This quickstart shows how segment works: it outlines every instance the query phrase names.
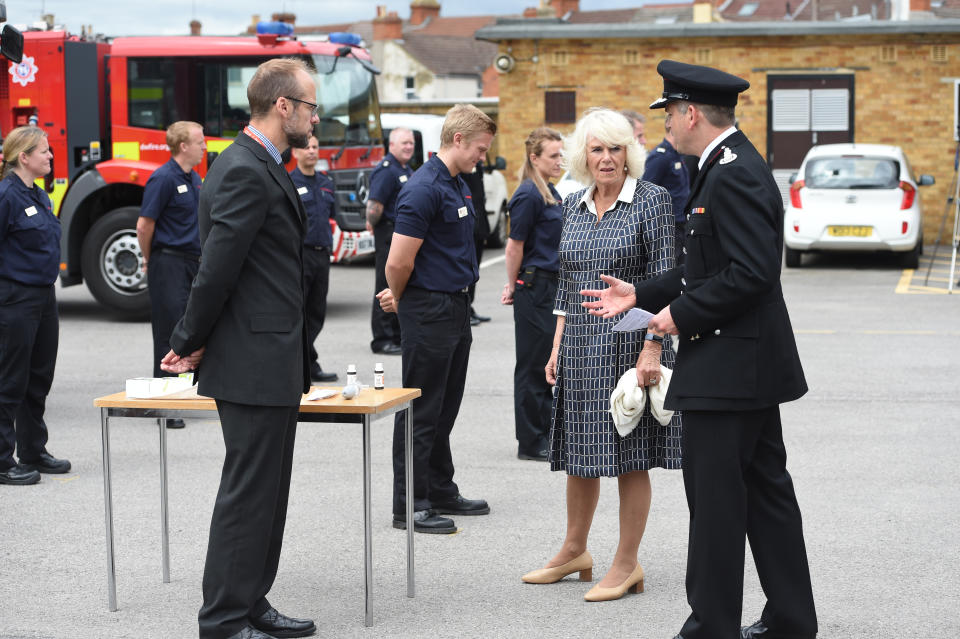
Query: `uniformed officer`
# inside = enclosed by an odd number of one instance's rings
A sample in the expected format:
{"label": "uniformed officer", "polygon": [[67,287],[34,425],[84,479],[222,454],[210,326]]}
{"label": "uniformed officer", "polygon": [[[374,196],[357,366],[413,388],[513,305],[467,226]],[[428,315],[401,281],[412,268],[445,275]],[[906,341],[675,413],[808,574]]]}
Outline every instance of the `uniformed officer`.
{"label": "uniformed officer", "polygon": [[799,509],[786,462],[778,404],[800,398],[807,389],[780,284],[783,204],[779,190],[764,159],[733,123],[738,94],[750,87],[747,81],[715,69],[664,60],[657,67],[664,80],[664,95],[650,106],[664,109],[679,152],[700,155],[700,170],[687,205],[686,264],[635,287],[603,275],[612,288],[583,294],[600,300],[584,302],[592,313],[610,318],[635,304],[658,314],[649,321],[650,331],[680,335],[681,344],[664,406],[685,412],[682,443],[684,484],[691,515],[686,584],[691,613],[677,637],[699,639],[736,636],[741,616],[745,535],[749,540],[767,603],[759,621],[739,631],[743,639],[812,639],[818,631]]}
{"label": "uniformed officer", "polygon": [[[459,104],[449,110],[441,129],[441,149],[412,176],[398,197],[396,229],[385,270],[389,288],[377,293],[384,311],[398,312],[401,329],[403,387],[422,389],[421,397],[413,401],[414,529],[419,532],[446,533],[456,532],[454,521],[439,514],[483,515],[489,512],[487,501],[464,499],[453,480],[454,469],[449,440],[462,401],[471,342],[470,307],[467,289],[479,276],[472,235],[476,214],[469,191],[459,174],[471,171],[488,150],[496,131],[496,124],[475,106]],[[393,526],[406,529],[404,450],[404,417],[398,414],[395,421],[394,446]]]}
{"label": "uniformed officer", "polygon": [[[415,146],[413,132],[408,129],[399,127],[392,130],[389,137],[389,149],[384,159],[373,171],[370,178],[370,190],[366,206],[367,227],[375,236],[375,294],[387,287],[385,268],[394,230],[397,196],[413,173],[409,165]],[[373,352],[394,355],[401,354],[400,324],[396,314],[383,312],[376,297],[372,304],[371,320],[372,336],[371,347]]]}
{"label": "uniformed officer", "polygon": [[[67,473],[72,466],[68,460],[55,458],[47,451],[48,429],[44,419],[45,402],[53,381],[58,347],[59,323],[54,284],[59,273],[61,228],[46,192],[33,182],[51,172],[51,155],[45,131],[30,126],[13,129],[4,140],[0,187],[0,484],[25,485],[40,482],[40,473]],[[19,463],[13,459],[16,451]]]}
{"label": "uniformed officer", "polygon": [[[191,121],[177,121],[169,126],[166,133],[166,141],[171,153],[171,159],[154,171],[146,183],[136,230],[146,272],[151,303],[151,319],[153,334],[153,377],[171,375],[160,369],[160,361],[170,349],[169,341],[174,327],[184,313],[191,285],[198,271],[201,251],[199,236],[197,212],[201,179],[193,169],[203,161],[206,149],[202,126]],[[168,428],[182,428],[184,424],[182,419],[167,419]]]}
{"label": "uniformed officer", "polygon": [[685,212],[684,207],[690,192],[690,183],[688,171],[682,156],[675,150],[673,134],[666,128],[664,139],[648,154],[642,179],[666,188],[671,197],[675,220],[675,247],[677,247],[677,264],[684,262],[684,255],[682,250],[685,224]]}
{"label": "uniformed officer", "polygon": [[324,325],[326,313],[332,243],[332,229],[330,221],[335,211],[334,183],[326,173],[316,170],[319,146],[317,138],[312,136],[304,149],[293,149],[292,153],[299,166],[289,173],[307,212],[307,230],[304,240],[303,263],[310,375],[313,381],[328,382],[335,381],[339,378],[335,372],[324,372],[319,362],[315,342]]}

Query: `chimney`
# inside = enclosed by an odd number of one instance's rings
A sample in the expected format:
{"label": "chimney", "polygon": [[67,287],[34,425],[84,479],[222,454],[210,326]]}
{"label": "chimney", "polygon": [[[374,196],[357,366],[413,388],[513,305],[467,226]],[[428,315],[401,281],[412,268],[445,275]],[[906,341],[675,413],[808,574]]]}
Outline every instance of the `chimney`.
{"label": "chimney", "polygon": [[411,14],[409,22],[411,26],[419,25],[427,21],[439,17],[440,9],[440,3],[436,0],[413,0],[410,5]]}
{"label": "chimney", "polygon": [[693,6],[693,23],[707,23],[714,22],[714,4],[708,0],[695,0]]}
{"label": "chimney", "polygon": [[579,0],[548,0],[547,4],[553,9],[556,17],[558,18],[562,18],[569,12],[575,12],[579,11]]}
{"label": "chimney", "polygon": [[373,20],[373,40],[377,41],[402,39],[403,35],[402,29],[403,25],[396,12],[390,12],[385,14],[381,13],[381,7],[378,7],[378,17]]}
{"label": "chimney", "polygon": [[931,0],[910,0],[910,12],[931,12]]}
{"label": "chimney", "polygon": [[202,23],[195,19],[189,23],[190,31],[190,36],[200,36],[201,34]]}

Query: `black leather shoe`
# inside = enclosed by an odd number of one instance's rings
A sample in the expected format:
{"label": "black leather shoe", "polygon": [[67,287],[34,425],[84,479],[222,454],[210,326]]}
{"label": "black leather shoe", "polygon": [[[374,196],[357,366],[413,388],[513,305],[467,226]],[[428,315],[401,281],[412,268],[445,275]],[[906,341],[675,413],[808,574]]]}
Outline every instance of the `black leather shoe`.
{"label": "black leather shoe", "polygon": [[487,316],[478,315],[475,310],[471,306],[471,320],[475,320],[479,323],[491,321],[491,317]]}
{"label": "black leather shoe", "polygon": [[274,639],[271,635],[266,634],[250,626],[248,626],[231,636],[227,639]]}
{"label": "black leather shoe", "polygon": [[255,629],[266,633],[271,637],[282,638],[307,637],[316,633],[315,623],[309,619],[299,619],[286,616],[271,607],[259,617],[250,620]]}
{"label": "black leather shoe", "polygon": [[470,325],[473,327],[479,326],[481,322],[479,318],[475,315],[471,315],[470,320]]}
{"label": "black leather shoe", "polygon": [[311,367],[311,380],[318,382],[330,382],[337,381],[338,377],[337,373],[327,372],[323,371],[319,364],[316,364]]}
{"label": "black leather shoe", "polygon": [[4,471],[0,471],[0,484],[17,485],[29,485],[38,483],[41,478],[40,473],[36,470],[31,470],[26,468],[22,465],[16,465]]}
{"label": "black leather shoe", "polygon": [[45,450],[40,456],[38,460],[31,462],[20,460],[20,466],[26,470],[34,470],[40,473],[57,474],[63,474],[68,472],[71,468],[71,463],[65,459],[57,459],[47,452]]}
{"label": "black leather shoe", "polygon": [[[427,509],[414,512],[414,531],[417,532],[431,534],[451,534],[456,532],[457,528],[454,521],[448,518],[438,516],[433,509]],[[405,515],[394,515],[393,520],[393,528],[406,530],[407,527],[406,522]]]}
{"label": "black leather shoe", "polygon": [[759,620],[752,625],[741,627],[740,634],[741,639],[815,639],[816,634],[790,634],[776,633],[769,630],[762,621]]}
{"label": "black leather shoe", "polygon": [[473,500],[465,498],[458,494],[455,498],[446,502],[433,502],[434,509],[437,513],[444,514],[469,515],[484,515],[489,513],[490,509],[488,504],[485,500],[479,499]]}
{"label": "black leather shoe", "polygon": [[544,449],[534,453],[518,452],[517,459],[523,460],[527,460],[544,462],[548,462],[548,451]]}
{"label": "black leather shoe", "polygon": [[373,352],[378,353],[389,355],[402,355],[402,349],[401,345],[393,343],[389,343]]}

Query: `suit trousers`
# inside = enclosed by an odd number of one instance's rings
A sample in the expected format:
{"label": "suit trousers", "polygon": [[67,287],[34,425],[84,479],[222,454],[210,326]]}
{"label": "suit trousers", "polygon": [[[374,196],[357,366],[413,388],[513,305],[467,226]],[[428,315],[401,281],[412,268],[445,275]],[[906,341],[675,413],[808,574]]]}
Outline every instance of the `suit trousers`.
{"label": "suit trousers", "polygon": [[330,251],[326,248],[318,249],[314,247],[304,246],[303,258],[306,321],[307,325],[307,337],[309,356],[308,366],[318,365],[318,353],[315,347],[315,341],[322,330],[325,320],[329,287],[330,259]]}
{"label": "suit trousers", "polygon": [[151,319],[153,338],[153,377],[177,376],[161,370],[160,361],[171,349],[170,340],[174,327],[183,315],[186,308],[192,283],[198,272],[199,261],[182,256],[165,253],[161,250],[154,250],[151,256],[147,272],[148,288],[151,304]]}
{"label": "suit trousers", "polygon": [[[415,511],[430,509],[434,501],[445,501],[458,496],[459,490],[453,480],[454,470],[449,438],[458,414],[463,394],[472,339],[469,300],[465,293],[443,293],[408,286],[400,301],[399,312],[402,340],[402,383],[405,388],[421,388],[422,395],[413,401],[413,470]],[[405,515],[405,420],[402,412],[395,416],[393,451],[394,484],[393,495],[393,514]]]}
{"label": "suit trousers", "polygon": [[549,359],[556,327],[556,317],[552,312],[555,301],[557,282],[556,275],[538,271],[531,287],[518,285],[514,293],[513,309],[515,325],[515,345],[516,359],[514,375],[514,399],[515,429],[519,453],[534,455],[548,448],[548,438],[551,421],[552,399],[552,386],[547,383],[544,369]]}
{"label": "suit trousers", "polygon": [[59,323],[55,286],[30,286],[0,277],[0,471],[5,471],[17,464],[14,459],[15,450],[21,463],[36,462],[45,449],[48,438],[48,430],[44,420],[45,402],[53,381],[58,349]]}
{"label": "suit trousers", "polygon": [[[371,315],[371,324],[372,334],[371,349],[376,352],[390,344],[400,344],[400,325],[397,313],[386,313],[380,307],[379,301],[374,296]],[[385,267],[391,246],[395,223],[383,217],[374,229],[375,247],[375,294],[388,287],[385,272]]]}
{"label": "suit trousers", "polygon": [[714,412],[685,410],[682,439],[684,484],[690,515],[686,589],[692,612],[680,632],[684,639],[738,639],[741,621],[745,546],[744,538],[749,539],[759,579],[767,600],[761,618],[775,636],[813,636],[818,630],[799,508],[786,464],[779,409],[779,405],[752,411]]}
{"label": "suit trousers", "polygon": [[200,639],[224,639],[240,631],[251,617],[262,615],[270,606],[266,598],[277,574],[286,516],[298,412],[298,407],[270,407],[239,404],[217,399],[217,406],[225,443],[225,455],[220,485],[212,516],[202,587],[204,600],[198,616]]}

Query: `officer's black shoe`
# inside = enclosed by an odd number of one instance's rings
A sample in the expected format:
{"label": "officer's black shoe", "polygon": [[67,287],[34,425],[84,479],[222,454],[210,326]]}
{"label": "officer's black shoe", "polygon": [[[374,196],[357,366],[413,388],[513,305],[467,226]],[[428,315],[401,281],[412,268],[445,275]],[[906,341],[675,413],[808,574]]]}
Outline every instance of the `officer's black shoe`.
{"label": "officer's black shoe", "polygon": [[519,460],[525,460],[545,462],[548,461],[548,450],[544,449],[539,451],[531,453],[520,451],[517,456]]}
{"label": "officer's black shoe", "polygon": [[314,620],[292,618],[282,614],[271,606],[267,611],[257,618],[251,618],[250,622],[254,628],[266,633],[271,637],[282,638],[305,637],[315,634],[316,628]]}
{"label": "officer's black shoe", "polygon": [[752,625],[741,627],[740,634],[741,639],[815,639],[816,634],[786,634],[773,632],[768,629],[763,621],[759,620]]}
{"label": "officer's black shoe", "polygon": [[470,320],[470,325],[473,327],[479,326],[481,322],[479,318],[474,315],[471,315]]}
{"label": "officer's black shoe", "polygon": [[330,382],[337,381],[338,377],[337,373],[328,372],[324,372],[318,363],[311,366],[311,380],[318,382]]}
{"label": "officer's black shoe", "polygon": [[487,322],[491,320],[491,317],[487,316],[483,316],[476,313],[476,312],[471,305],[471,324],[475,320],[478,324],[483,322]]}
{"label": "officer's black shoe", "polygon": [[71,468],[71,463],[65,459],[58,459],[54,457],[45,450],[36,461],[28,461],[20,460],[20,466],[26,470],[33,470],[40,473],[55,474],[63,474],[69,472]]}
{"label": "officer's black shoe", "polygon": [[398,355],[402,354],[402,347],[398,344],[392,343],[388,343],[388,344],[378,349],[374,350],[375,353],[379,353],[389,355]]}
{"label": "officer's black shoe", "polygon": [[[448,518],[438,516],[433,509],[427,509],[414,512],[414,531],[417,532],[431,534],[451,534],[456,532],[457,528],[453,520]],[[393,528],[406,530],[407,527],[405,515],[393,515]]]}
{"label": "officer's black shoe", "polygon": [[183,419],[175,418],[168,418],[166,421],[166,428],[171,429],[181,429],[185,428],[185,423]]}
{"label": "officer's black shoe", "polygon": [[433,502],[435,512],[442,514],[469,515],[484,515],[490,513],[490,508],[488,504],[485,500],[479,499],[471,500],[459,495],[450,500],[443,502]]}
{"label": "officer's black shoe", "polygon": [[266,634],[249,625],[238,632],[230,636],[228,639],[272,639],[271,635]]}
{"label": "officer's black shoe", "polygon": [[16,465],[4,471],[0,471],[0,484],[15,485],[29,485],[38,483],[42,477],[38,471],[24,468],[23,465]]}

